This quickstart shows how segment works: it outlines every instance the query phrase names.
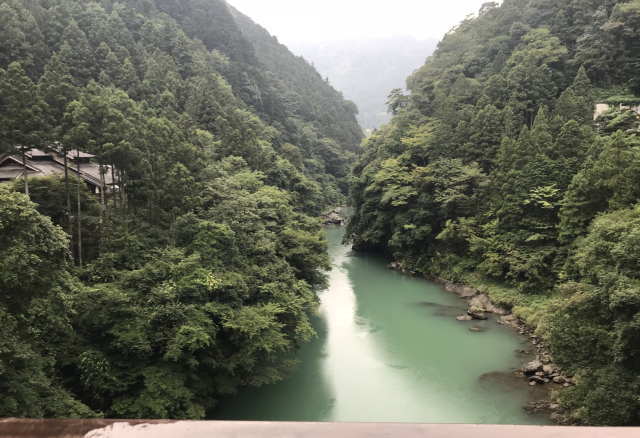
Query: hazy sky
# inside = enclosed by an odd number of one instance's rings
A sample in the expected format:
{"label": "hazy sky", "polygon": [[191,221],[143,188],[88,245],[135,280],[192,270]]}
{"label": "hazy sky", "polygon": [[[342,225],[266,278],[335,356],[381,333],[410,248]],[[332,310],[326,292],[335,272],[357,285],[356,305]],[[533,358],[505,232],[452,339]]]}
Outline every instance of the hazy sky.
{"label": "hazy sky", "polygon": [[322,0],[226,0],[231,4],[268,30],[283,43],[294,45],[299,43],[383,37],[397,35],[413,36],[419,39],[435,38],[439,40],[447,31],[465,18],[468,14],[476,13],[487,0]]}

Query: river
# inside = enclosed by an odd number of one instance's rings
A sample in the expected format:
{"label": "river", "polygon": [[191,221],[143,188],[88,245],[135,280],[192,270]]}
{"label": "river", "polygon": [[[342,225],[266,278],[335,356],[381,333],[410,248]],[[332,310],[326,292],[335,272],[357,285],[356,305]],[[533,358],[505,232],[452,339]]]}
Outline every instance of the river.
{"label": "river", "polygon": [[[465,312],[466,305],[464,301],[435,284],[388,270],[383,259],[372,255],[352,253],[349,247],[342,245],[343,228],[331,227],[326,231],[333,268],[329,275],[329,288],[320,294],[321,306],[313,322],[320,336],[299,351],[300,364],[291,377],[280,383],[261,388],[245,390],[232,399],[223,401],[215,419],[270,421],[315,421],[516,424],[546,424],[546,418],[527,414],[522,408],[528,401],[541,396],[538,389],[528,387],[523,379],[513,376],[513,372],[525,359],[516,351],[529,348],[522,337],[492,320],[480,322],[459,322],[454,317]],[[478,327],[483,332],[471,332],[470,327]]]}

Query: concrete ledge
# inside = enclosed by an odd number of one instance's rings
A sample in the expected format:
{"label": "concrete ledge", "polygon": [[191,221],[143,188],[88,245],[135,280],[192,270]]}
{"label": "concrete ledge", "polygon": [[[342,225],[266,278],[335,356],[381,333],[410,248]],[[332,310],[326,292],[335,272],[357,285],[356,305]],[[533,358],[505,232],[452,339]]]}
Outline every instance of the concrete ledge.
{"label": "concrete ledge", "polygon": [[310,437],[387,438],[454,438],[459,437],[474,438],[640,438],[640,428],[585,428],[542,426],[443,425],[351,423],[287,423],[265,422],[209,422],[122,420],[42,420],[2,419],[0,423],[0,437],[7,438],[45,437],[50,438],[225,438],[267,438],[271,437],[286,438]]}

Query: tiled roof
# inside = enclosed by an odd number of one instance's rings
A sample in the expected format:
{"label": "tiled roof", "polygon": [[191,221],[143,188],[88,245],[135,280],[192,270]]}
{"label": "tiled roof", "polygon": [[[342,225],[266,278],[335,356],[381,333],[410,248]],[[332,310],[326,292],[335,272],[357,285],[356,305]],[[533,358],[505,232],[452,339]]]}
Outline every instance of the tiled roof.
{"label": "tiled roof", "polygon": [[0,168],[0,180],[5,180],[16,179],[22,176],[23,172],[22,168],[7,167],[5,168]]}
{"label": "tiled roof", "polygon": [[42,150],[34,148],[33,148],[26,152],[27,157],[33,158],[38,157],[45,157],[50,155],[50,154]]}
{"label": "tiled roof", "polygon": [[[30,149],[25,155],[27,158],[25,163],[30,176],[43,176],[64,175],[65,169],[64,162],[64,158],[56,152],[46,152],[39,149]],[[0,158],[0,164],[4,162],[6,164],[0,167],[0,179],[4,180],[11,179],[15,179],[23,175],[24,169],[21,156],[4,154]],[[79,174],[82,179],[96,186],[101,186],[100,165],[86,161],[81,161],[79,165],[80,170]],[[105,172],[104,177],[105,184],[108,186],[114,184],[111,172],[111,166],[104,165],[103,168]],[[78,175],[78,164],[72,162],[68,164],[69,173]],[[80,158],[90,159],[95,156],[83,152],[79,152]],[[68,151],[68,158],[73,158],[79,154],[76,150]],[[50,160],[43,160],[42,157],[50,157]]]}

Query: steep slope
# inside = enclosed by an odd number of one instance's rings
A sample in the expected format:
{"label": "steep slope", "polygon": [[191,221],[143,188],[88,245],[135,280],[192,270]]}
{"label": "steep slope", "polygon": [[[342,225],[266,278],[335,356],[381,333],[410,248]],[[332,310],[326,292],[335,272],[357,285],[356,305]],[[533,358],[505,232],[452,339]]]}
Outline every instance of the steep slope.
{"label": "steep slope", "polygon": [[342,190],[346,192],[345,180],[350,156],[345,156],[345,152],[354,152],[364,136],[355,118],[357,108],[323,80],[315,69],[303,60],[294,55],[263,28],[222,0],[192,0],[186,1],[164,0],[158,2],[158,8],[171,16],[183,25],[187,34],[204,42],[207,48],[224,53],[231,61],[223,75],[233,87],[239,97],[267,122],[281,132],[277,147],[287,145],[282,154],[298,158],[298,148],[305,158],[305,170],[314,174],[315,179],[320,179],[326,188],[336,183],[325,178],[326,174],[335,177]]}
{"label": "steep slope", "polygon": [[351,102],[344,99],[342,95],[323,79],[313,66],[300,57],[294,55],[263,28],[235,9],[231,8],[234,17],[242,33],[253,46],[259,63],[263,66],[263,74],[269,82],[272,91],[283,103],[279,111],[269,116],[273,123],[291,134],[285,140],[298,145],[306,159],[307,167],[313,168],[319,165],[324,165],[328,173],[337,178],[342,189],[347,192],[346,182],[350,167],[345,164],[344,151],[356,152],[364,135],[356,119],[357,107]]}
{"label": "steep slope", "polygon": [[[394,94],[391,105],[395,112],[392,122],[369,139],[356,166],[352,195],[355,212],[348,231],[356,248],[381,250],[421,273],[482,286],[499,303],[510,308],[543,336],[559,366],[576,376],[577,385],[561,392],[562,412],[554,414],[556,421],[600,425],[640,424],[637,394],[640,383],[638,322],[640,317],[640,275],[629,267],[640,264],[636,235],[640,181],[640,144],[637,111],[623,106],[640,102],[638,63],[640,59],[640,1],[595,1],[506,0],[501,4],[487,3],[476,18],[466,20],[444,38],[433,57],[409,79],[410,95]],[[593,123],[594,103],[612,103],[611,110]]]}
{"label": "steep slope", "polygon": [[[261,61],[251,40],[240,29],[226,3],[218,0],[99,0],[0,0],[0,151],[25,156],[29,148],[54,148],[63,155],[73,148],[92,153],[115,187],[97,198],[78,179],[49,177],[0,186],[0,317],[3,329],[0,362],[0,416],[63,417],[203,418],[223,394],[229,394],[246,385],[257,386],[283,379],[292,365],[291,353],[314,335],[308,317],[316,305],[315,288],[323,285],[327,258],[319,220],[314,217],[325,207],[343,201],[346,171],[361,134],[355,120],[355,109],[308,67],[303,68],[303,82],[295,82],[297,72]],[[296,58],[280,46],[278,53],[284,60]],[[340,121],[323,117],[325,111],[341,117]]]}
{"label": "steep slope", "polygon": [[354,116],[358,110],[351,102],[345,101],[341,94],[329,85],[321,76],[316,69],[303,59],[292,54],[287,47],[281,44],[263,28],[255,23],[247,16],[232,8],[234,16],[243,34],[252,44],[255,49],[258,60],[267,68],[269,73],[278,77],[277,90],[282,93],[286,101],[302,114],[305,122],[311,122],[321,135],[330,138],[354,150],[359,146],[363,135]]}

